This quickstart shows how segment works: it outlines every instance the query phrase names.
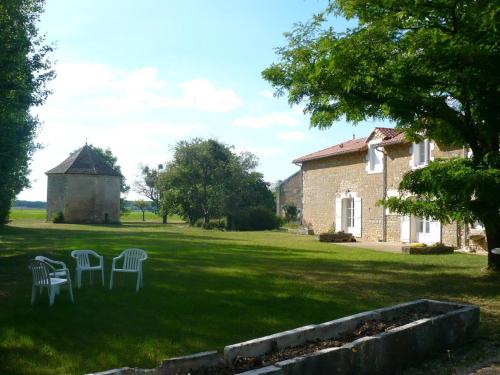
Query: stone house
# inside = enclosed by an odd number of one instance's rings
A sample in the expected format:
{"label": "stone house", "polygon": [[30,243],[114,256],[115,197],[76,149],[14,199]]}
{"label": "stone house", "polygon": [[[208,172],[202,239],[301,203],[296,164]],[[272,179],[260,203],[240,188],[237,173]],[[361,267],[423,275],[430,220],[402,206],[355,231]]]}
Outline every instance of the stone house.
{"label": "stone house", "polygon": [[465,157],[464,149],[450,149],[440,146],[435,142],[427,139],[419,143],[413,143],[406,140],[403,133],[391,128],[376,127],[367,138],[349,140],[328,148],[297,158],[293,162],[301,166],[303,181],[303,223],[318,233],[332,229],[352,233],[357,239],[366,241],[417,242],[429,244],[439,242],[458,247],[464,247],[468,239],[465,233],[468,229],[456,223],[446,225],[428,218],[398,215],[378,205],[378,201],[385,198],[398,195],[397,188],[405,172],[422,167],[435,158]]}
{"label": "stone house", "polygon": [[294,205],[298,208],[299,212],[299,216],[301,216],[302,210],[302,190],[303,192],[302,184],[303,180],[302,175],[302,170],[298,170],[298,171],[290,176],[284,180],[277,186],[276,193],[276,214],[280,216],[284,216],[284,212],[283,207],[286,205]]}
{"label": "stone house", "polygon": [[120,192],[122,175],[114,170],[105,160],[90,147],[86,145],[74,153],[60,164],[46,173],[48,177],[47,196],[47,220],[51,221],[56,214],[62,212],[65,222],[74,223],[118,223],[120,219]]}

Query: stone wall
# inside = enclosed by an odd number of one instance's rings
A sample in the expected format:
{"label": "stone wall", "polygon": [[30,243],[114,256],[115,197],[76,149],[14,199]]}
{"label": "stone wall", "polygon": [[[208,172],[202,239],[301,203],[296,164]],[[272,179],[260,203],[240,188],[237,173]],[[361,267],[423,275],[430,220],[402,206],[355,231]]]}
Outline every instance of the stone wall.
{"label": "stone wall", "polygon": [[47,220],[50,221],[58,212],[62,212],[64,216],[64,221],[70,223],[102,223],[107,222],[112,223],[116,223],[120,221],[120,177],[115,176],[111,176],[67,174],[50,174],[48,178],[47,201]]}
{"label": "stone wall", "polygon": [[284,217],[283,206],[285,205],[289,205],[293,204],[298,208],[300,213],[302,213],[302,193],[303,189],[302,184],[303,183],[302,176],[302,170],[300,170],[295,173],[282,182],[279,186],[277,191],[276,202],[276,214]]}
{"label": "stone wall", "polygon": [[[401,241],[401,219],[399,215],[391,213],[379,206],[377,202],[384,198],[384,173],[367,173],[366,168],[366,152],[356,152],[348,154],[303,162],[303,222],[317,233],[325,232],[335,226],[335,199],[345,192],[356,193],[362,200],[361,235],[358,239],[369,241],[379,241],[384,239],[384,218],[386,221],[385,241],[397,242]],[[403,176],[411,167],[411,143],[391,145],[386,147],[386,190],[396,191]],[[441,225],[441,241],[450,246],[464,246],[460,236],[462,232],[456,222],[448,225]],[[430,157],[437,158],[462,157],[463,149],[441,149],[438,145],[434,145]]]}
{"label": "stone wall", "polygon": [[362,223],[361,236],[362,240],[376,241],[382,238],[383,227],[382,222],[383,208],[376,204],[382,197],[383,173],[368,174],[365,169],[366,165],[365,153],[356,152],[339,156],[315,160],[303,163],[304,183],[303,191],[304,197],[304,212],[303,217],[304,223],[312,228],[316,234],[327,231],[335,226],[335,204],[337,196],[348,191],[355,194],[362,199],[361,205],[362,209],[361,217]]}

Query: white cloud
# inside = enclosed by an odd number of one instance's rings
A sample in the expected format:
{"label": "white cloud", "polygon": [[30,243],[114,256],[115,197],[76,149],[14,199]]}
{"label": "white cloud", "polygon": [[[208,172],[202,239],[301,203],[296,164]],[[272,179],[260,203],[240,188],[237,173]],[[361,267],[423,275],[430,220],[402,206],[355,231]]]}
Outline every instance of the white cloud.
{"label": "white cloud", "polygon": [[298,131],[293,131],[289,132],[282,132],[277,134],[278,139],[286,141],[298,141],[302,140],[306,137],[305,133]]}
{"label": "white cloud", "polygon": [[273,92],[269,90],[263,90],[259,92],[259,95],[266,98],[270,99],[274,99],[275,98]]}
{"label": "white cloud", "polygon": [[56,66],[57,77],[52,84],[53,95],[49,99],[49,104],[57,102],[61,104],[70,100],[78,99],[80,107],[86,109],[100,107],[115,111],[126,112],[148,109],[170,108],[175,109],[193,109],[208,112],[229,112],[243,105],[241,98],[231,89],[215,87],[208,79],[196,79],[182,83],[176,86],[170,86],[164,81],[158,78],[158,69],[151,67],[145,67],[132,71],[128,71],[101,64],[79,63],[66,63]]}
{"label": "white cloud", "polygon": [[234,126],[249,128],[266,128],[271,127],[276,125],[297,126],[300,124],[300,121],[295,117],[285,112],[274,112],[269,114],[260,116],[250,116],[238,118],[233,121]]}

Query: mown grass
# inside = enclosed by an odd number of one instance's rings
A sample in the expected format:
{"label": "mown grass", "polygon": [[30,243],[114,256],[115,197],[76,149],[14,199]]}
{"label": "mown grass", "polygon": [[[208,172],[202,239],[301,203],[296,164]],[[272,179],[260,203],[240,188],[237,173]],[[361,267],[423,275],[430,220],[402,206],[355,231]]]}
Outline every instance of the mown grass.
{"label": "mown grass", "polygon": [[[0,374],[78,374],[124,366],[153,367],[163,358],[212,349],[221,349],[228,344],[308,324],[326,321],[357,312],[419,298],[428,298],[475,303],[481,307],[483,340],[498,342],[500,327],[499,277],[485,271],[486,257],[461,254],[426,256],[411,256],[344,247],[318,242],[312,237],[275,232],[223,232],[189,228],[184,225],[131,222],[113,226],[55,224],[24,218],[26,213],[14,212],[12,223],[0,230]],[[34,306],[30,306],[31,276],[27,268],[28,260],[40,254],[64,261],[74,270],[74,263],[70,257],[71,249],[93,248],[105,257],[106,279],[108,283],[111,259],[127,247],[142,247],[150,254],[144,270],[145,289],[135,294],[133,279],[120,280],[113,292],[94,284],[75,291],[76,304],[71,304],[64,290],[51,308],[45,296]]]}
{"label": "mown grass", "polygon": [[[10,220],[21,220],[26,221],[30,220],[39,221],[44,221],[46,218],[46,210],[42,209],[13,209],[10,215]],[[142,212],[135,210],[126,213],[121,216],[121,222],[135,222],[142,221]],[[147,211],[144,218],[146,222],[161,223],[161,218],[157,215],[151,212]],[[174,223],[178,223],[183,222],[181,218],[177,215],[173,215],[168,217],[168,222]]]}

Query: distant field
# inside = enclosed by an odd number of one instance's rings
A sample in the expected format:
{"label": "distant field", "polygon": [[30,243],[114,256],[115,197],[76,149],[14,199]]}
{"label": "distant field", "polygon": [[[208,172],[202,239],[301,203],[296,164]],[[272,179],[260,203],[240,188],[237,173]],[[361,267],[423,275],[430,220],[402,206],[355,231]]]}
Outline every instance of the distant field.
{"label": "distant field", "polygon": [[[13,220],[26,220],[41,221],[45,221],[46,217],[46,210],[42,209],[27,209],[15,208],[11,210],[10,219]],[[121,222],[137,222],[142,221],[142,213],[139,211],[132,211],[129,213],[121,216]],[[161,218],[158,216],[151,212],[145,212],[145,222],[157,223],[161,222]],[[181,218],[177,215],[173,215],[168,217],[168,222],[175,223],[183,222]]]}

